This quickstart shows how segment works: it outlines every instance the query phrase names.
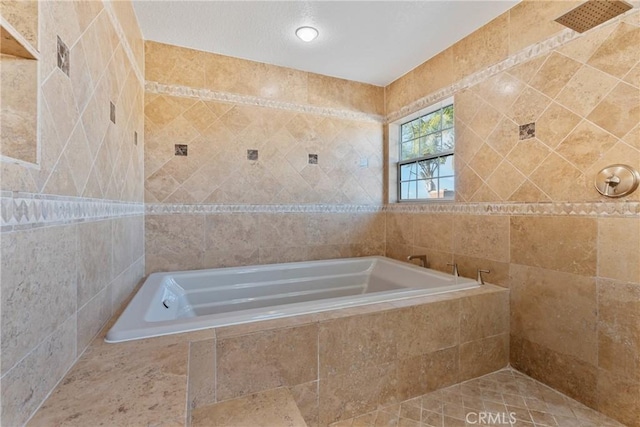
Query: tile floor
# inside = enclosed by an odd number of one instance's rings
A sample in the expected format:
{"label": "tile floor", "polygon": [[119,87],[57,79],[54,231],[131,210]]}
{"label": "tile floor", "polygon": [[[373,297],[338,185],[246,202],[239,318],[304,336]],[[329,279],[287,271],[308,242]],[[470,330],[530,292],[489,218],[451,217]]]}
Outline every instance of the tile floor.
{"label": "tile floor", "polygon": [[[623,427],[623,425],[542,384],[510,368],[506,368],[479,378],[458,384],[357,417],[332,424],[331,427],[374,427],[382,426],[413,427],[501,426],[530,427],[538,426],[565,427],[605,427],[614,426]],[[490,419],[487,414],[500,417]],[[484,412],[486,418],[480,419]]]}

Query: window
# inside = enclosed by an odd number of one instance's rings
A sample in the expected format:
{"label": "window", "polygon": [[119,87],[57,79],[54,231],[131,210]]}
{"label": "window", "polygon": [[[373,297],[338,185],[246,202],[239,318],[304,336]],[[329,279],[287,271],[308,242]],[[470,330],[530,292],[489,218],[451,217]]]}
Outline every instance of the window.
{"label": "window", "polygon": [[446,103],[440,107],[416,118],[400,125],[398,176],[398,201],[447,200],[453,200],[455,190],[454,167],[454,148],[455,144],[454,123],[454,108],[452,103]]}

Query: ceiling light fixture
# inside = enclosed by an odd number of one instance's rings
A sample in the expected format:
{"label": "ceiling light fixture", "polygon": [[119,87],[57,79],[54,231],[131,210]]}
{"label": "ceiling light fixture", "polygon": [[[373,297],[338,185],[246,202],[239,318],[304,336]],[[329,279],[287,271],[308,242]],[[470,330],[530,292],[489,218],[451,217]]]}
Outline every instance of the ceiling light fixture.
{"label": "ceiling light fixture", "polygon": [[317,29],[312,27],[306,26],[305,26],[298,28],[295,32],[296,36],[302,40],[306,42],[310,42],[314,40],[318,35],[319,33]]}

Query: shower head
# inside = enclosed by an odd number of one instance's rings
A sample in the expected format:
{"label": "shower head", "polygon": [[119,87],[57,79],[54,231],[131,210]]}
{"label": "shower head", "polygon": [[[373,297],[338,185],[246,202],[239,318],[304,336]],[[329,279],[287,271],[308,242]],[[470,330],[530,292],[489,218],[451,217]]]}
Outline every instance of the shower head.
{"label": "shower head", "polygon": [[588,0],[579,6],[559,17],[555,21],[577,32],[582,33],[615,17],[633,8],[633,6],[622,0]]}

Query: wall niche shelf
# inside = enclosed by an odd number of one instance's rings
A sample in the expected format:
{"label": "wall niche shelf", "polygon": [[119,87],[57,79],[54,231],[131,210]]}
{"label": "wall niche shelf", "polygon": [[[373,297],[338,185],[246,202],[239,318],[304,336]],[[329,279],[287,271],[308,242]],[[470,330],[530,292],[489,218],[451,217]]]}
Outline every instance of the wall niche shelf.
{"label": "wall niche shelf", "polygon": [[[38,164],[38,61],[40,56],[34,45],[6,19],[12,18],[20,28],[33,19],[37,22],[37,15],[23,14],[18,15],[14,13],[5,17],[0,15],[0,91],[2,95],[2,102],[0,106],[0,160],[12,162],[16,160],[30,164]],[[33,12],[32,8],[23,11]]]}

